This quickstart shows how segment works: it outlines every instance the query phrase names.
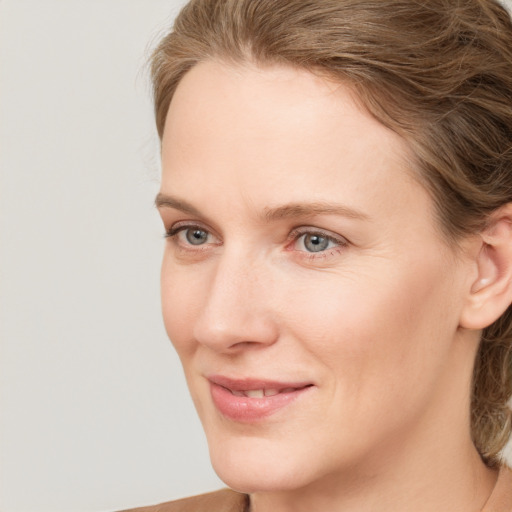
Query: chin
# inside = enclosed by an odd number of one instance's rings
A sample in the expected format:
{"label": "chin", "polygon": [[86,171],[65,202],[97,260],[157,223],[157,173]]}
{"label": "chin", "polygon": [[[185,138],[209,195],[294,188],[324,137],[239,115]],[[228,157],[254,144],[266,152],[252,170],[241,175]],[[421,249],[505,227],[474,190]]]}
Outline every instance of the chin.
{"label": "chin", "polygon": [[[302,485],[299,479],[299,475],[295,475],[296,468],[269,460],[261,460],[255,461],[242,457],[233,457],[225,456],[220,460],[212,460],[212,464],[215,471],[221,480],[229,487],[239,492],[250,494],[258,492],[270,492],[292,490]],[[228,458],[233,460],[225,460]]]}
{"label": "chin", "polygon": [[315,461],[310,455],[295,447],[283,445],[282,441],[258,438],[233,438],[222,442],[214,442],[209,440],[210,454],[213,467],[218,476],[226,485],[235,490],[246,493],[281,491],[291,490],[306,486],[314,481],[318,476],[315,471]]}

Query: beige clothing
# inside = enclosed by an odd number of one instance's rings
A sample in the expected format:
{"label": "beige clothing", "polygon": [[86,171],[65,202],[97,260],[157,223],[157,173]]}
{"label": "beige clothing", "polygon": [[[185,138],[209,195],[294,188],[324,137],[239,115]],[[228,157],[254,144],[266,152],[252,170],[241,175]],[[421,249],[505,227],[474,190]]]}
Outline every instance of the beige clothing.
{"label": "beige clothing", "polygon": [[[243,494],[226,489],[215,492],[169,502],[158,505],[122,511],[120,512],[246,512],[248,509],[249,499],[248,495]],[[512,470],[504,467],[500,471],[496,485],[482,512],[512,512]]]}
{"label": "beige clothing", "polygon": [[224,489],[215,492],[209,493],[151,506],[121,511],[119,512],[246,512],[249,503],[249,499],[248,495],[239,493],[228,489]]}

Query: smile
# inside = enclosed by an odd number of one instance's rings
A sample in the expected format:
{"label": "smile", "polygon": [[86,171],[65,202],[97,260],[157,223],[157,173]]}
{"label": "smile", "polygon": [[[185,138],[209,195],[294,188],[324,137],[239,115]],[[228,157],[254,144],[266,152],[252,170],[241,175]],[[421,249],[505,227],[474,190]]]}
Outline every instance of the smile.
{"label": "smile", "polygon": [[249,379],[237,380],[216,376],[209,378],[212,401],[219,412],[225,417],[237,422],[250,423],[261,421],[289,405],[312,388],[314,384],[308,383],[283,383]]}
{"label": "smile", "polygon": [[234,396],[245,396],[251,398],[261,398],[265,397],[274,396],[281,393],[287,393],[291,392],[296,391],[297,388],[288,387],[283,389],[267,389],[247,390],[243,391],[235,390],[230,390]]}

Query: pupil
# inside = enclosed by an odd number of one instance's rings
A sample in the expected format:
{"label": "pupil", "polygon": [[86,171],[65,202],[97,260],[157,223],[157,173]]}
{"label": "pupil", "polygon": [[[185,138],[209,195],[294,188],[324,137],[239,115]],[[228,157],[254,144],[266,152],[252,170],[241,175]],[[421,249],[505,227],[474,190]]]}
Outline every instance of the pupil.
{"label": "pupil", "polygon": [[188,242],[193,245],[199,245],[205,242],[207,238],[207,234],[204,230],[187,230],[186,237]]}
{"label": "pupil", "polygon": [[306,248],[309,252],[319,252],[327,249],[329,242],[327,238],[317,235],[306,235],[304,244]]}

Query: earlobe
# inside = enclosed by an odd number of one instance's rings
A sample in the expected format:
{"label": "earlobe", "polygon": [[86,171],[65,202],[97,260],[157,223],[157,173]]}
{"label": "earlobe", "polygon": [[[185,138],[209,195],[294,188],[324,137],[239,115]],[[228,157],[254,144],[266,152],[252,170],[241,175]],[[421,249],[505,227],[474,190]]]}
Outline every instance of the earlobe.
{"label": "earlobe", "polygon": [[469,329],[480,330],[490,325],[501,316],[512,302],[512,202],[492,213],[486,228],[480,234],[480,248],[476,256],[477,276],[472,283],[467,302],[464,307],[460,320],[460,326]]}

